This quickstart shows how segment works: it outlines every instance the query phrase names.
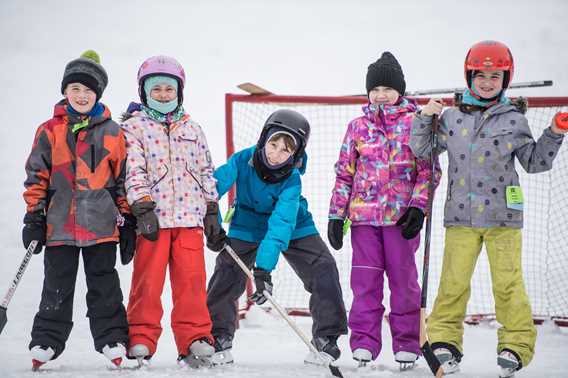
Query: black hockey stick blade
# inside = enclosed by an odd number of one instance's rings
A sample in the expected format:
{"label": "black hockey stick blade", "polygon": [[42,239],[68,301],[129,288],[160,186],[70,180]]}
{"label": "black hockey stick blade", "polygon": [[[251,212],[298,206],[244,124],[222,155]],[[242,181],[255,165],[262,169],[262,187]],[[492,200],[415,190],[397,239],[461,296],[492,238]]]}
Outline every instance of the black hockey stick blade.
{"label": "black hockey stick blade", "polygon": [[435,377],[442,377],[444,373],[440,363],[433,351],[428,341],[426,341],[420,348],[423,356],[425,359],[430,369]]}
{"label": "black hockey stick blade", "polygon": [[7,322],[7,308],[0,306],[0,334],[1,334]]}
{"label": "black hockey stick blade", "polygon": [[[434,353],[428,340],[426,332],[426,325],[425,308],[423,307],[420,312],[420,340],[419,340],[421,352],[429,367],[434,376],[438,378],[443,376],[444,372],[438,359]],[[424,298],[423,303],[424,305]]]}
{"label": "black hockey stick blade", "polygon": [[328,365],[332,375],[336,377],[343,378],[343,376],[341,372],[337,366],[330,364]]}

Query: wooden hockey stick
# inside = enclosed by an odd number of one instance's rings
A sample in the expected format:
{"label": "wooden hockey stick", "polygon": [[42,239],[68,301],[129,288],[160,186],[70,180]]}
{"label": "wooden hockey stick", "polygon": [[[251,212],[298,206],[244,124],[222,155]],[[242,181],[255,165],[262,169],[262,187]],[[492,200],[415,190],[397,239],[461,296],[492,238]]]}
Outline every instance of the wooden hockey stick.
{"label": "wooden hockey stick", "polygon": [[433,352],[427,337],[426,328],[426,318],[427,296],[428,282],[430,247],[432,220],[433,200],[435,183],[436,161],[436,156],[438,144],[438,115],[434,114],[432,121],[432,136],[431,165],[431,175],[428,188],[427,219],[426,223],[425,238],[422,281],[421,296],[420,325],[420,337],[419,341],[422,354],[430,368],[435,377],[442,377],[444,372],[439,361]]}
{"label": "wooden hockey stick", "polygon": [[[284,308],[279,305],[268,291],[264,290],[263,294],[294,331],[308,347],[310,351],[320,358],[321,362],[330,369],[332,375],[336,377],[343,378],[343,376],[338,367],[334,365],[329,361],[322,357],[319,352],[309,340],[308,338],[294,322],[286,312]],[[238,256],[231,246],[225,244],[224,250],[229,254],[251,281],[255,280],[253,274]]]}

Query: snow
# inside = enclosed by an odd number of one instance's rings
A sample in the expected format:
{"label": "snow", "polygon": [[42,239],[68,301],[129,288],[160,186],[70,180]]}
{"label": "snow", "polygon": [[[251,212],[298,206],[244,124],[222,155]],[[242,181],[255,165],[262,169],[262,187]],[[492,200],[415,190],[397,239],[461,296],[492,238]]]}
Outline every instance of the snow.
{"label": "snow", "polygon": [[[0,86],[0,159],[3,163],[0,178],[0,235],[4,241],[0,266],[0,294],[4,293],[24,254],[19,235],[24,209],[22,196],[25,162],[37,125],[50,117],[53,104],[60,99],[59,88],[64,64],[88,48],[97,50],[111,79],[103,99],[117,117],[130,101],[137,99],[136,70],[145,57],[162,53],[176,56],[186,68],[188,80],[185,92],[185,108],[204,126],[216,165],[224,162],[224,92],[240,92],[234,86],[245,81],[252,81],[278,94],[335,95],[363,93],[365,68],[384,50],[392,51],[404,67],[408,90],[463,86],[462,62],[468,46],[481,39],[498,39],[508,44],[515,57],[515,82],[552,79],[555,87],[522,90],[522,95],[567,96],[568,28],[565,21],[568,7],[567,1],[477,1],[473,4],[450,1],[422,1],[386,2],[355,0],[349,2],[284,0],[278,2],[252,1],[120,1],[100,0],[96,2],[1,0],[0,5]],[[164,288],[164,332],[150,371],[108,371],[109,363],[93,350],[86,313],[84,275],[81,267],[77,282],[74,316],[75,325],[63,356],[46,366],[48,376],[67,377],[131,376],[142,377],[198,376],[251,377],[328,376],[324,368],[304,367],[302,361],[307,349],[278,316],[254,309],[238,331],[234,351],[237,363],[232,367],[193,372],[178,369],[175,363],[176,355],[168,320],[171,309],[170,287]],[[32,377],[27,346],[33,318],[39,303],[43,273],[42,255],[34,257],[8,309],[8,323],[0,337],[0,377]],[[567,331],[548,324],[539,327],[535,361],[517,377],[568,377],[564,360],[568,343]],[[497,371],[495,361],[496,325],[466,326],[464,344],[466,354],[459,377],[496,377]],[[340,339],[343,355],[338,364],[346,377],[395,376],[413,377],[430,376],[422,359],[415,371],[399,373],[390,350],[390,335],[384,322],[384,348],[374,368],[359,372],[351,359],[347,336]],[[131,267],[118,266],[124,294],[128,296]],[[295,318],[308,335],[311,323],[308,318]],[[215,255],[207,251],[208,275],[212,273]]]}

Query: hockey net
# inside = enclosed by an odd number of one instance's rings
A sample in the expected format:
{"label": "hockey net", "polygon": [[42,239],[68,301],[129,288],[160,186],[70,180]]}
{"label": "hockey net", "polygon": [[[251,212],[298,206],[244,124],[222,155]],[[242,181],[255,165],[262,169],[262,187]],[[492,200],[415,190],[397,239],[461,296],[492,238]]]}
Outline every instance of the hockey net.
{"label": "hockey net", "polygon": [[[360,107],[366,103],[366,97],[330,97],[226,94],[226,135],[227,157],[237,151],[255,144],[266,119],[273,111],[282,108],[294,109],[303,114],[311,123],[311,137],[307,148],[308,158],[308,169],[302,179],[303,194],[307,199],[318,230],[326,242],[328,207],[335,178],[334,167],[348,122],[362,114]],[[525,283],[531,303],[535,322],[552,319],[559,325],[568,325],[568,226],[568,146],[562,146],[551,171],[529,175],[517,164],[525,199],[522,260]],[[442,261],[444,241],[443,213],[447,182],[447,154],[441,154],[440,161],[444,173],[435,197],[433,212],[428,300],[429,312],[438,290]],[[491,278],[487,256],[484,249],[480,254],[472,281],[471,296],[468,304],[466,321],[476,323],[481,320],[494,318],[494,302],[491,287]],[[276,300],[293,314],[308,313],[309,296],[298,277],[282,257],[273,275]],[[568,111],[568,97],[530,97],[527,115],[533,135],[536,140],[549,125],[555,113],[559,111]],[[350,236],[346,235],[342,251],[331,250],[337,262],[346,308],[351,308],[352,296],[350,288],[351,247]],[[416,258],[419,274],[422,269],[423,235],[422,242]],[[241,300],[241,312],[246,311],[245,301]],[[389,298],[388,285],[385,284],[385,298]],[[424,105],[428,98],[418,98],[419,103]],[[447,98],[446,103],[452,103],[453,99]],[[388,299],[384,304],[388,311]]]}

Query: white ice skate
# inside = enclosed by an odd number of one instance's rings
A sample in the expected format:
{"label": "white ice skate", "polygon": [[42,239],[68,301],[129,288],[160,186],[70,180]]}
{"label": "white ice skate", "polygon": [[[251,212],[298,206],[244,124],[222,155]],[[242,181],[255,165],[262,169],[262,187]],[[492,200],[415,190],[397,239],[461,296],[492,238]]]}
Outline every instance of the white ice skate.
{"label": "white ice skate", "polygon": [[399,363],[400,365],[399,367],[400,371],[404,371],[408,370],[413,369],[415,365],[415,361],[418,359],[418,355],[414,353],[410,352],[402,351],[398,351],[400,352],[395,353],[395,361]]}
{"label": "white ice skate", "polygon": [[178,359],[178,363],[182,368],[187,366],[193,368],[210,367],[212,364],[211,359],[215,352],[215,348],[210,344],[208,338],[202,338],[195,341],[189,346],[188,355],[184,356],[180,356]]}
{"label": "white ice skate", "polygon": [[149,349],[146,345],[142,344],[136,344],[131,347],[130,348],[128,352],[129,357],[135,358],[137,360],[139,369],[140,368],[149,365],[150,354]]}
{"label": "white ice skate", "polygon": [[126,356],[126,349],[124,345],[120,343],[112,343],[104,346],[102,350],[104,356],[110,360],[116,367],[120,367],[123,360]]}
{"label": "white ice skate", "polygon": [[358,348],[353,351],[353,355],[352,356],[354,360],[358,362],[358,368],[361,368],[367,366],[367,365],[372,359],[372,353],[368,350],[362,348]]}
{"label": "white ice skate", "polygon": [[328,366],[339,358],[341,353],[337,345],[337,336],[331,336],[327,337],[313,337],[312,343],[318,351],[318,355],[310,351],[304,359],[304,363],[308,364]]}
{"label": "white ice skate", "polygon": [[445,374],[451,374],[459,371],[459,363],[455,357],[449,349],[441,347],[443,348],[437,348],[433,351],[435,355],[439,361]]}
{"label": "white ice skate", "polygon": [[323,366],[327,366],[331,364],[336,360],[330,355],[324,352],[320,352],[316,354],[310,351],[306,356],[305,355],[304,362],[305,364]]}
{"label": "white ice skate", "polygon": [[211,358],[211,362],[213,366],[231,364],[235,361],[234,360],[232,354],[232,340],[231,338],[220,336],[222,337],[216,337],[215,342],[215,353]]}
{"label": "white ice skate", "polygon": [[53,358],[55,351],[51,347],[35,345],[30,351],[32,358],[32,371],[36,371],[44,364]]}
{"label": "white ice skate", "polygon": [[519,369],[520,363],[516,356],[512,352],[508,350],[504,350],[499,353],[497,360],[497,363],[500,368],[500,372],[499,377],[504,378],[514,377],[516,371]]}
{"label": "white ice skate", "polygon": [[215,352],[211,358],[211,364],[215,366],[220,365],[232,364],[234,361],[232,354],[231,349],[226,349],[228,350],[218,351],[220,352]]}

